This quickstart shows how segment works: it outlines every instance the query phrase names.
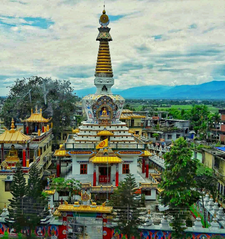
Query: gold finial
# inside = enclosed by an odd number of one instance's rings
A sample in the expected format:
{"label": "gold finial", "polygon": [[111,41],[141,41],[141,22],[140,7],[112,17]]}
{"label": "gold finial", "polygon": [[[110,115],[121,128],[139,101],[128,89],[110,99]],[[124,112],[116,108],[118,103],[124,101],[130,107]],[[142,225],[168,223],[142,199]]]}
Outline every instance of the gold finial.
{"label": "gold finial", "polygon": [[150,214],[150,208],[148,211],[148,214]]}
{"label": "gold finial", "polygon": [[6,202],[4,205],[4,208],[6,208]]}
{"label": "gold finial", "polygon": [[31,107],[31,114],[33,114],[33,109]]}
{"label": "gold finial", "polygon": [[40,113],[42,116],[42,109],[40,109]]}
{"label": "gold finial", "polygon": [[35,113],[39,113],[37,111],[37,105],[35,108]]}
{"label": "gold finial", "polygon": [[14,120],[12,117],[11,124],[11,129],[15,129]]}
{"label": "gold finial", "polygon": [[48,206],[48,210],[50,210],[50,203]]}

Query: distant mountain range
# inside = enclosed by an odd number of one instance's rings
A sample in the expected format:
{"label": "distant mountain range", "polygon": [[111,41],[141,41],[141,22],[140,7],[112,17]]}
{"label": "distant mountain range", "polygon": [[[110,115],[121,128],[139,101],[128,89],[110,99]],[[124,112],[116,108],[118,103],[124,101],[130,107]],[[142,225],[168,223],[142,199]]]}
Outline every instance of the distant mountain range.
{"label": "distant mountain range", "polygon": [[[225,81],[214,81],[210,82],[197,85],[184,85],[174,86],[154,85],[135,87],[124,90],[116,90],[112,89],[113,94],[119,94],[126,99],[198,99],[225,99]],[[91,88],[74,91],[80,97],[90,94],[94,94],[96,92],[96,88],[95,87]]]}

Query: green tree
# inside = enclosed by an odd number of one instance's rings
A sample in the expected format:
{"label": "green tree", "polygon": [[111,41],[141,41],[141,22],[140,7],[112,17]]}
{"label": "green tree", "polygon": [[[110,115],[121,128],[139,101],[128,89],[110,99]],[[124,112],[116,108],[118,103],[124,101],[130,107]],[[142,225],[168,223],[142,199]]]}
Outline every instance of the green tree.
{"label": "green tree", "polygon": [[81,191],[81,184],[79,180],[71,179],[64,180],[66,179],[59,177],[58,178],[54,178],[51,183],[51,189],[56,189],[57,192],[64,191],[68,191],[69,193],[69,197],[68,199],[69,203],[72,203],[72,199],[73,195],[78,195]]}
{"label": "green tree", "polygon": [[26,181],[24,177],[24,175],[21,164],[17,164],[15,174],[14,174],[12,183],[10,188],[12,196],[12,199],[9,199],[10,204],[9,205],[9,215],[7,219],[6,217],[6,222],[16,230],[16,232],[20,232],[26,225],[25,223],[26,215],[24,214],[23,207],[23,200],[26,194],[26,189],[27,191],[26,185]]}
{"label": "green tree", "polygon": [[129,239],[133,236],[135,236],[135,238],[139,238],[140,234],[138,227],[139,226],[144,222],[140,218],[142,212],[143,214],[143,210],[139,209],[137,205],[140,205],[140,200],[135,193],[137,189],[137,184],[136,184],[134,176],[130,174],[128,174],[124,181],[120,182],[120,183],[117,189],[111,197],[110,200],[109,204],[113,206],[113,207],[117,212],[117,227],[121,232],[122,234],[127,235],[127,238]]}
{"label": "green tree", "polygon": [[73,118],[76,107],[75,105],[77,98],[73,92],[70,81],[65,81],[53,80],[50,78],[44,78],[36,76],[29,78],[25,79],[17,79],[14,84],[10,89],[9,95],[4,104],[2,111],[1,116],[4,120],[6,126],[10,127],[10,122],[12,117],[16,118],[19,121],[20,118],[25,118],[29,116],[31,108],[35,108],[37,106],[43,110],[43,116],[48,118],[52,117],[53,125],[53,132],[54,134],[62,132],[63,129],[68,126],[71,126],[71,122]]}
{"label": "green tree", "polygon": [[162,204],[169,206],[169,214],[173,215],[172,226],[174,230],[173,234],[173,238],[179,239],[183,238],[185,226],[183,223],[187,215],[187,211],[189,211],[190,206],[198,200],[200,195],[196,190],[197,184],[195,179],[198,162],[196,159],[191,159],[192,153],[188,146],[187,142],[181,137],[174,142],[174,146],[172,147],[170,152],[166,153],[164,157],[165,161],[166,170],[162,173],[162,180],[159,186],[163,190],[160,195],[161,200]]}
{"label": "green tree", "polygon": [[206,127],[207,129],[207,124],[209,113],[208,107],[205,105],[194,105],[191,110],[191,114],[190,118],[191,124],[192,125],[194,130],[195,130],[198,135],[199,131],[204,135],[205,133]]}
{"label": "green tree", "polygon": [[35,228],[36,226],[40,225],[41,221],[41,219],[45,219],[48,214],[48,200],[42,193],[43,190],[40,175],[41,173],[36,164],[37,163],[33,163],[30,169],[29,173],[29,177],[27,186],[26,195],[24,199],[25,205],[24,211],[26,216],[26,226],[30,229],[28,235],[27,233],[27,237],[29,238],[31,237],[31,233]]}

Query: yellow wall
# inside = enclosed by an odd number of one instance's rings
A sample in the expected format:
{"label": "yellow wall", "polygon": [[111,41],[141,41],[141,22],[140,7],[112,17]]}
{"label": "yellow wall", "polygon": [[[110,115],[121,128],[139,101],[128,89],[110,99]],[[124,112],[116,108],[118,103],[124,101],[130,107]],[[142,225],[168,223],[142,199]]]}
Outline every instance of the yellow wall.
{"label": "yellow wall", "polygon": [[[44,170],[46,170],[51,164],[51,157],[49,160],[46,164],[45,168],[41,165],[44,165],[45,161],[44,163],[44,157],[46,156],[50,156],[52,151],[52,146],[51,135],[49,135],[39,146],[39,148],[42,148],[42,153],[40,157],[40,161],[39,161],[38,165],[41,170],[41,177],[43,176]],[[44,152],[44,148],[46,145],[46,149]],[[47,144],[49,143],[49,145],[47,148]]]}
{"label": "yellow wall", "polygon": [[212,169],[213,167],[214,160],[214,156],[211,154],[207,152],[205,152],[204,165]]}
{"label": "yellow wall", "polygon": [[[52,144],[51,135],[49,135],[46,139],[39,144],[39,149],[41,146],[42,150],[42,153],[40,157],[40,162],[39,160],[38,166],[41,170],[41,177],[43,176],[44,170],[46,170],[51,164],[51,157],[49,158],[49,162],[48,160],[45,167],[41,166],[44,165],[44,157],[50,155],[51,155],[52,149]],[[7,176],[7,174],[1,175],[0,173],[0,208],[3,208],[5,203],[8,205],[9,204],[8,199],[11,199],[12,197],[11,193],[9,192],[5,192],[5,181],[3,181]],[[28,175],[25,175],[26,181],[28,180]],[[44,146],[46,146],[46,150],[44,152]],[[49,143],[49,145],[47,148],[47,144]]]}
{"label": "yellow wall", "polygon": [[225,162],[222,160],[220,160],[220,163],[219,168],[220,166],[219,170],[222,175],[225,176]]}
{"label": "yellow wall", "polygon": [[[7,200],[12,199],[12,194],[10,192],[6,191],[5,190],[5,181],[2,181],[6,179],[7,175],[0,175],[0,193],[1,191],[0,196],[0,209],[3,209],[5,204],[8,206],[9,205],[9,201]],[[26,183],[28,182],[28,175],[25,175]]]}

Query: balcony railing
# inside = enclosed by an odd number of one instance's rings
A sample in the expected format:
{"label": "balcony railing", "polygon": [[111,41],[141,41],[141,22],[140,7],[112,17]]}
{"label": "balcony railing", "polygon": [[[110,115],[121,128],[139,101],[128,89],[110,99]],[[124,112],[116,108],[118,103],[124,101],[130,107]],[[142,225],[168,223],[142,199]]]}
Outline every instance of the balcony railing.
{"label": "balcony railing", "polygon": [[[65,143],[65,149],[68,150],[81,149],[79,150],[95,149],[97,145],[98,144],[90,143]],[[110,147],[113,149],[138,149],[143,150],[147,147],[146,146],[145,144],[135,144],[115,143],[110,143],[109,146]]]}

